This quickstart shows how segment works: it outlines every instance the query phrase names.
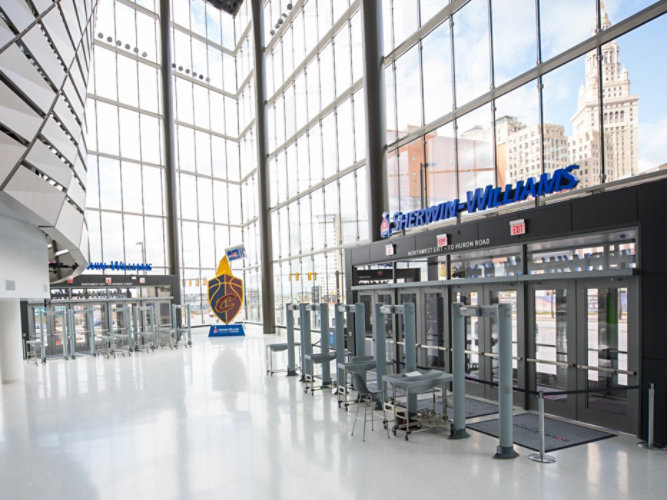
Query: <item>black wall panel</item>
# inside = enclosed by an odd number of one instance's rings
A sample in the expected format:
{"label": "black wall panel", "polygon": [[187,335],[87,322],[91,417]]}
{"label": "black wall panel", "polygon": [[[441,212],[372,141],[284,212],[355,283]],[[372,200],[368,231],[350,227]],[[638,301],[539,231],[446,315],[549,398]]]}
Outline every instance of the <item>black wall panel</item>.
{"label": "black wall panel", "polygon": [[660,182],[641,186],[638,192],[638,212],[640,224],[640,265],[643,273],[662,272],[667,272],[667,183]]}
{"label": "black wall panel", "polygon": [[667,324],[665,321],[664,312],[667,301],[667,273],[652,273],[643,275],[641,281],[642,290],[641,295],[642,304],[640,305],[642,329],[642,347],[643,357],[647,358],[660,359],[667,361]]}
{"label": "black wall panel", "polygon": [[579,199],[573,200],[572,222],[573,230],[577,232],[590,231],[597,231],[607,228],[620,227],[626,225],[633,225],[637,220],[637,192],[633,189],[622,189]]}

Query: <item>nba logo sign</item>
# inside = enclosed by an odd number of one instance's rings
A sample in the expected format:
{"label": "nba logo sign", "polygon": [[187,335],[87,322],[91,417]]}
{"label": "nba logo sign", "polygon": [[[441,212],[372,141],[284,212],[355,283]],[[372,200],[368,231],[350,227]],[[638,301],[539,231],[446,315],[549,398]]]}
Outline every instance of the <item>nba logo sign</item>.
{"label": "nba logo sign", "polygon": [[448,245],[448,235],[446,234],[441,234],[436,236],[437,240],[437,247],[440,248],[444,247]]}
{"label": "nba logo sign", "polygon": [[380,230],[380,234],[382,238],[386,238],[390,236],[391,236],[391,232],[389,218],[389,213],[384,211],[383,215],[383,219],[381,223]]}

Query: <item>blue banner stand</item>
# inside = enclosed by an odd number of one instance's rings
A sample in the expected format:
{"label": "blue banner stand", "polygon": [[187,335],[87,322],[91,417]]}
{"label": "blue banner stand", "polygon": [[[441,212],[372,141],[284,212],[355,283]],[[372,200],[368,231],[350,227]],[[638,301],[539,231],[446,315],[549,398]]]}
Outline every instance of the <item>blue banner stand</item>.
{"label": "blue banner stand", "polygon": [[214,325],[210,326],[208,337],[218,337],[241,336],[245,336],[244,330],[242,324],[232,324],[230,325]]}

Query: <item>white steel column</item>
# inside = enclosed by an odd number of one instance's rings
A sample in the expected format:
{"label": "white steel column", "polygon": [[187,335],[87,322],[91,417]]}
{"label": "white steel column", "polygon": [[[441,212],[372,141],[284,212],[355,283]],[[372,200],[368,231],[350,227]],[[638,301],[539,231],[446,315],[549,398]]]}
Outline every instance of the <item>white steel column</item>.
{"label": "white steel column", "polygon": [[24,379],[24,370],[21,327],[20,307],[18,299],[14,299],[6,300],[0,300],[0,370],[3,383]]}

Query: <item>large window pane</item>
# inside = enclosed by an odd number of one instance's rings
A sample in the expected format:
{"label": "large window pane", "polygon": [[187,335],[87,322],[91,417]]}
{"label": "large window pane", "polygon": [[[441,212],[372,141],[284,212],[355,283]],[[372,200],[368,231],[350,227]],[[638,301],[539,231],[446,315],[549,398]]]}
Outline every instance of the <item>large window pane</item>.
{"label": "large window pane", "polygon": [[418,47],[415,46],[399,58],[396,62],[397,124],[399,133],[408,131],[410,127],[418,127],[422,124],[420,79],[419,62],[419,54]]}
{"label": "large window pane", "polygon": [[603,122],[605,153],[605,167],[606,181],[611,181],[658,169],[666,163],[665,145],[667,140],[667,105],[664,98],[664,90],[657,83],[667,76],[665,64],[654,64],[661,59],[667,42],[667,16],[663,16],[602,47],[603,63]]}
{"label": "large window pane", "polygon": [[394,44],[396,47],[417,30],[418,26],[418,2],[414,0],[393,0],[393,24]]}
{"label": "large window pane", "polygon": [[535,0],[515,0],[511,2],[500,0],[493,0],[492,5],[494,72],[494,83],[498,86],[534,66],[537,60],[537,50],[536,29],[530,29],[536,25],[535,6]]}
{"label": "large window pane", "polygon": [[141,169],[140,165],[132,162],[123,162],[122,165],[123,191],[123,207],[125,211],[128,211],[140,213],[142,212],[142,187]]}
{"label": "large window pane", "polygon": [[451,71],[451,56],[450,31],[448,23],[444,23],[428,35],[423,41],[422,47],[425,124],[430,122],[452,110],[452,97],[453,93]]}
{"label": "large window pane", "polygon": [[212,180],[199,177],[197,179],[197,190],[199,213],[199,220],[206,221],[213,221],[212,187]]}
{"label": "large window pane", "polygon": [[455,136],[452,122],[426,135],[426,184],[427,206],[455,199],[459,196],[457,192],[456,171]]}
{"label": "large window pane", "polygon": [[118,117],[118,109],[114,106],[101,102],[97,102],[97,125],[98,147],[99,152],[115,155],[119,155],[119,140]]}
{"label": "large window pane", "polygon": [[353,97],[354,115],[354,133],[355,155],[355,161],[359,161],[366,158],[366,120],[365,105],[363,89],[356,92]]}
{"label": "large window pane", "polygon": [[342,244],[348,244],[356,242],[357,238],[357,222],[356,199],[357,195],[355,183],[355,173],[351,173],[340,179],[340,206],[341,204],[340,215],[341,221],[340,221]]}
{"label": "large window pane", "polygon": [[458,151],[459,189],[460,196],[470,190],[489,185],[495,185],[496,181],[493,160],[493,148],[491,126],[491,113],[490,106],[485,105],[465,115],[458,120],[458,131],[457,135]]}
{"label": "large window pane", "polygon": [[323,109],[325,107],[333,101],[335,96],[334,90],[334,69],[333,48],[331,42],[319,53],[321,90],[321,104]]}
{"label": "large window pane", "polygon": [[100,205],[102,209],[115,210],[121,210],[121,187],[120,166],[118,160],[111,159],[103,157],[99,157],[99,174],[101,179],[104,179],[104,187],[100,191]]}
{"label": "large window pane", "polygon": [[[540,27],[542,47],[541,49],[543,62],[547,60],[593,35],[597,28],[595,0],[541,0],[540,5]],[[567,29],[562,28],[567,25]]]}
{"label": "large window pane", "polygon": [[424,149],[421,137],[403,146],[399,149],[398,164],[400,203],[400,208],[403,212],[407,212],[421,208],[421,194],[422,190],[421,179],[421,172],[424,162]]}
{"label": "large window pane", "polygon": [[103,250],[103,259],[106,261],[117,260],[124,261],[123,242],[122,237],[118,237],[122,232],[122,215],[117,213],[102,212],[101,217],[102,223],[101,227]]}
{"label": "large window pane", "polygon": [[[542,78],[543,90],[543,110],[545,134],[545,163],[551,166],[547,170],[566,167],[570,162],[578,163],[581,168],[575,173],[581,181],[580,187],[598,184],[601,176],[600,153],[600,136],[598,128],[585,130],[582,126],[578,133],[574,133],[573,119],[578,113],[579,88],[583,84],[585,77],[585,70],[584,57],[581,57],[547,74]],[[557,130],[560,126],[563,131],[563,138],[548,140],[549,130]],[[590,120],[590,111],[588,116]]]}
{"label": "large window pane", "polygon": [[322,123],[322,136],[325,140],[322,141],[323,151],[323,155],[324,177],[327,178],[334,174],[337,170],[337,152],[335,114],[332,112],[323,118]]}
{"label": "large window pane", "polygon": [[143,181],[144,207],[145,213],[155,215],[163,215],[163,203],[162,198],[163,186],[162,182],[161,169],[144,165],[143,170]]}
{"label": "large window pane", "polygon": [[347,24],[345,24],[335,37],[334,41],[336,78],[336,95],[339,95],[350,87],[352,82],[352,69],[350,63],[351,58],[350,47],[350,32]]}
{"label": "large window pane", "polygon": [[121,108],[119,109],[120,137],[121,147],[120,152],[122,157],[139,160],[140,158],[140,149],[139,114],[136,112]]}
{"label": "large window pane", "polygon": [[[496,158],[498,186],[502,187],[506,184],[534,176],[538,176],[542,173],[541,140],[541,129],[539,119],[539,97],[535,80],[496,100]],[[554,164],[558,164],[558,160],[567,161],[566,148],[562,147],[565,140],[563,126],[548,124],[545,128],[544,152],[545,156],[545,169],[552,172]]]}
{"label": "large window pane", "polygon": [[368,207],[367,202],[368,196],[367,189],[367,182],[366,167],[364,166],[356,171],[357,191],[357,215],[359,235],[359,241],[368,241]]}
{"label": "large window pane", "polygon": [[[134,263],[143,262],[142,248],[144,235],[143,226],[143,217],[136,215],[132,215],[124,214],[124,230],[125,252],[125,258],[127,262]],[[141,242],[141,245],[137,244]]]}
{"label": "large window pane", "polygon": [[180,174],[180,189],[181,207],[180,214],[182,218],[196,220],[197,218],[197,195],[196,180],[194,176],[186,174]]}
{"label": "large window pane", "polygon": [[341,170],[350,166],[354,161],[354,124],[351,99],[346,99],[337,109],[337,115],[338,145],[337,149],[339,160],[339,167]]}
{"label": "large window pane", "polygon": [[487,0],[472,0],[454,15],[454,39],[455,61],[456,102],[459,106],[481,95],[490,90],[490,69],[488,17],[488,7]]}
{"label": "large window pane", "polygon": [[[119,86],[119,102],[133,106],[138,106],[137,64],[137,62],[126,57],[118,57],[118,79],[120,83]],[[108,68],[102,68],[105,72],[109,72]]]}
{"label": "large window pane", "polygon": [[165,266],[164,233],[164,219],[153,217],[146,217],[144,221],[145,227],[145,240],[144,242],[147,262],[152,264],[155,266]]}

